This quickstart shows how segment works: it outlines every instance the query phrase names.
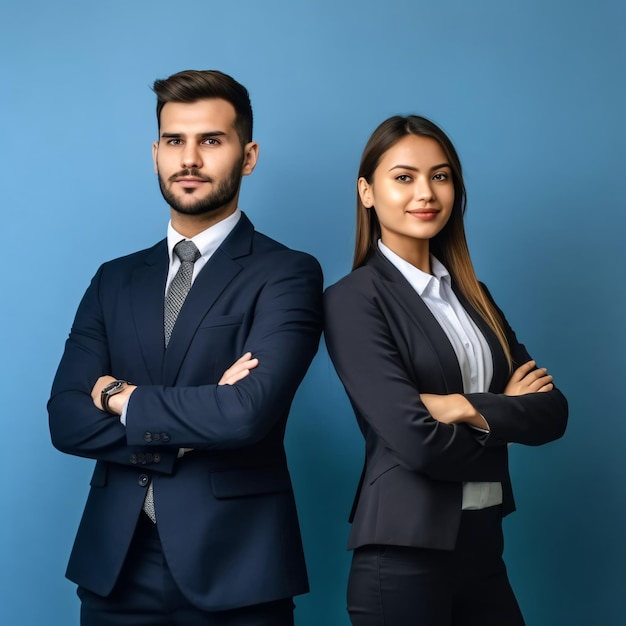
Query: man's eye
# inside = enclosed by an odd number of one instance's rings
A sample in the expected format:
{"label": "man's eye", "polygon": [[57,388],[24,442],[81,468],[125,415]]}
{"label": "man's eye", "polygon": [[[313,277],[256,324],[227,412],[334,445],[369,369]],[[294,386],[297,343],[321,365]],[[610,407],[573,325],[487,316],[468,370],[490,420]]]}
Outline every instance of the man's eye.
{"label": "man's eye", "polygon": [[168,140],[167,143],[169,145],[175,146],[182,145],[182,140],[176,138],[172,138]]}
{"label": "man's eye", "polygon": [[209,145],[219,145],[220,141],[214,138],[206,138],[203,142],[204,144]]}

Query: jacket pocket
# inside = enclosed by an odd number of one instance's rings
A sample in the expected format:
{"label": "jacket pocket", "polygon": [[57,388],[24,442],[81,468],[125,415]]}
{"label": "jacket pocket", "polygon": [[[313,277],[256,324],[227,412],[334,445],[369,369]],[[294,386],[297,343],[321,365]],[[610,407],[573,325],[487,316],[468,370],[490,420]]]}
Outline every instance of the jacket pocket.
{"label": "jacket pocket", "polygon": [[381,476],[385,474],[391,470],[399,467],[399,463],[394,459],[389,459],[388,463],[387,463],[375,468],[375,471],[369,474],[367,478],[367,482],[371,485],[378,480]]}
{"label": "jacket pocket", "polygon": [[225,326],[240,325],[243,320],[243,313],[239,313],[239,314],[216,316],[207,315],[202,321],[199,328],[216,328]]}
{"label": "jacket pocket", "polygon": [[216,498],[232,498],[278,492],[286,492],[291,490],[291,483],[289,475],[285,469],[275,468],[262,468],[258,469],[232,470],[211,473],[211,484],[213,493]]}

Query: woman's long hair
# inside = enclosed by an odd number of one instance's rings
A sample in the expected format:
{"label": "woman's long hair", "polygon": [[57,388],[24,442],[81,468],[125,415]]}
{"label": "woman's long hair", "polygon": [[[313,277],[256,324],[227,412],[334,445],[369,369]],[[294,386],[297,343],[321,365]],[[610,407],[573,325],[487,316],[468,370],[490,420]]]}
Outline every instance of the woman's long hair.
{"label": "woman's long hair", "polygon": [[[384,154],[401,139],[408,135],[426,136],[437,141],[445,153],[451,168],[455,195],[452,212],[448,221],[442,230],[430,240],[430,252],[442,262],[465,297],[495,333],[504,351],[510,367],[512,366],[511,356],[501,316],[495,306],[487,297],[479,284],[472,264],[466,239],[463,220],[466,206],[466,193],[459,157],[451,141],[442,130],[426,118],[412,115],[407,117],[395,116],[388,119],[378,126],[367,143],[362,156],[359,169],[359,178],[363,177],[370,185],[373,181],[374,173]],[[374,208],[365,208],[357,191],[357,214],[356,237],[353,269],[360,268],[377,248],[377,242],[381,235],[380,225]]]}

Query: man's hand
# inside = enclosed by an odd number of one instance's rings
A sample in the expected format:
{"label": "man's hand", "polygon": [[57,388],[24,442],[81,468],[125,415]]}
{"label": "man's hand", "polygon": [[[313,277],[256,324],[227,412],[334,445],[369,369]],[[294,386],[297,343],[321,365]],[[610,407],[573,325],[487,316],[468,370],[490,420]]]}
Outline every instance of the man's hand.
{"label": "man's hand", "polygon": [[[109,411],[114,414],[121,415],[125,404],[127,400],[136,388],[136,386],[128,384],[125,389],[109,398]],[[95,406],[101,410],[104,410],[101,403],[101,392],[107,385],[117,380],[114,376],[106,375],[98,378],[91,392],[91,396]]]}
{"label": "man's hand", "polygon": [[244,378],[250,373],[250,370],[258,366],[258,359],[252,357],[252,353],[247,352],[224,372],[218,384],[219,385],[232,385]]}
{"label": "man's hand", "polygon": [[547,374],[546,368],[536,368],[536,362],[532,360],[523,364],[514,372],[506,386],[504,391],[504,395],[513,396],[517,396],[530,393],[551,391],[554,387],[553,382],[553,377]]}

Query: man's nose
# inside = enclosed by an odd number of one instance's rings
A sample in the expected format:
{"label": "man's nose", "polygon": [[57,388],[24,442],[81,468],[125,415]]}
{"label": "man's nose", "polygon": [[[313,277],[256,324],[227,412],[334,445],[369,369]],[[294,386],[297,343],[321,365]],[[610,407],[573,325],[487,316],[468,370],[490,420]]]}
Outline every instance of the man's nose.
{"label": "man's nose", "polygon": [[201,167],[202,163],[199,150],[198,150],[197,146],[191,144],[187,144],[184,148],[182,155],[182,163],[183,167],[187,168],[191,168],[193,167],[197,168]]}

